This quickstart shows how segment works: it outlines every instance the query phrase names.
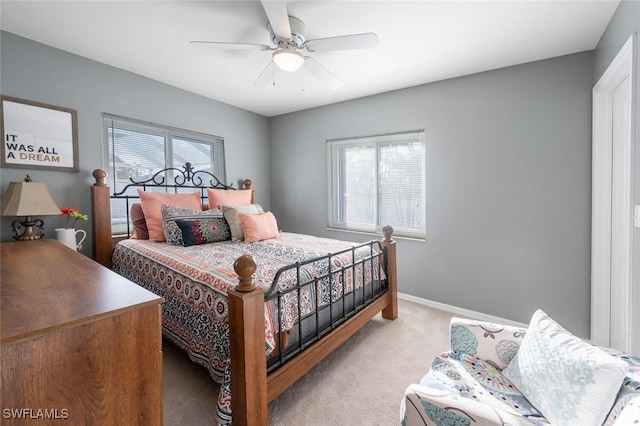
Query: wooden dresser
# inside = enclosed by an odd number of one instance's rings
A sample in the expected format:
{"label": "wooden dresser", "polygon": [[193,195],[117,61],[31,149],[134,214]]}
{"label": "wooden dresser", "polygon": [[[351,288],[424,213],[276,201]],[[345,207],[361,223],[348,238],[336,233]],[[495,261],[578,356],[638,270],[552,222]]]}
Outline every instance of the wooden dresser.
{"label": "wooden dresser", "polygon": [[141,425],[162,425],[162,379],[161,298],[105,268],[92,260],[51,239],[46,240],[0,243],[0,286],[0,424]]}

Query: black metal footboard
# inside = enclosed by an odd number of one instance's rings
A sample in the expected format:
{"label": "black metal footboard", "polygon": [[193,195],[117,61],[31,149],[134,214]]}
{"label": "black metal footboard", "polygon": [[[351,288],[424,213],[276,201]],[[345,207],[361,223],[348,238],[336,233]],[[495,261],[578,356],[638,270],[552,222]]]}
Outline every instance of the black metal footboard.
{"label": "black metal footboard", "polygon": [[[337,252],[306,260],[281,268],[276,275],[270,289],[265,292],[265,301],[270,304],[276,331],[277,349],[267,358],[267,368],[268,374],[273,371],[333,330],[386,293],[388,288],[385,274],[387,257],[379,241],[371,241]],[[280,288],[279,281],[281,275],[293,273],[296,277],[296,285]],[[292,308],[298,312],[291,312]]]}

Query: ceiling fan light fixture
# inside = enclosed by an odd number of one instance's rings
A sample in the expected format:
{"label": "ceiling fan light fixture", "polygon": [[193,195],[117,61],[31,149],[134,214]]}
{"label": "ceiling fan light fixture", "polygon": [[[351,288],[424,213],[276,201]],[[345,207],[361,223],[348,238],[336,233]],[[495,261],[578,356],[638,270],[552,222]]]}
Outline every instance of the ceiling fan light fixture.
{"label": "ceiling fan light fixture", "polygon": [[286,72],[292,72],[296,71],[303,65],[305,60],[302,54],[297,51],[293,48],[288,47],[277,50],[273,53],[272,58],[273,62],[282,70]]}

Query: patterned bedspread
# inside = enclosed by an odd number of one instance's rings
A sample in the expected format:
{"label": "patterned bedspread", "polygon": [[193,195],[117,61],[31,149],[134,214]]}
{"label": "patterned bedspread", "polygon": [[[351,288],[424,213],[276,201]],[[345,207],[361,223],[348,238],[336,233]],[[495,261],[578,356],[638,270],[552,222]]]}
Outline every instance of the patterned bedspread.
{"label": "patterned bedspread", "polygon": [[[219,424],[228,424],[231,419],[231,408],[228,330],[228,316],[227,291],[238,283],[238,278],[233,268],[234,261],[243,254],[250,254],[258,265],[253,279],[268,293],[284,292],[283,307],[277,314],[276,302],[265,302],[265,346],[267,356],[275,346],[275,330],[292,328],[300,315],[304,316],[314,311],[315,307],[334,301],[351,291],[379,278],[377,266],[366,261],[347,273],[332,272],[338,267],[354,263],[372,254],[369,247],[346,251],[342,254],[310,262],[303,262],[359,245],[354,243],[290,233],[281,233],[279,238],[250,244],[229,241],[185,247],[141,240],[124,240],[116,246],[113,257],[113,270],[164,298],[163,313],[163,332],[167,338],[185,350],[193,361],[207,368],[213,379],[221,384],[217,410]],[[274,278],[281,267],[303,261],[299,274],[295,268],[282,272],[275,283]],[[298,273],[301,282],[310,281],[315,284],[304,287],[299,298],[295,289]]]}

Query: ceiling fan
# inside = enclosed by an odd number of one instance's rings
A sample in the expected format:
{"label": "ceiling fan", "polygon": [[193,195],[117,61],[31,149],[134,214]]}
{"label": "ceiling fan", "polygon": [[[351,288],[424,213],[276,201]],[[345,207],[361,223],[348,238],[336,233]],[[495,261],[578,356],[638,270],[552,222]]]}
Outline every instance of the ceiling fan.
{"label": "ceiling fan", "polygon": [[[313,58],[302,53],[303,51],[312,52],[319,52],[335,50],[366,49],[378,47],[378,36],[374,33],[363,33],[306,40],[307,26],[300,20],[287,14],[286,0],[260,0],[268,18],[268,27],[273,45],[237,42],[201,41],[191,41],[192,46],[202,48],[235,49],[267,51],[273,51],[272,59],[262,72],[254,84],[259,85],[266,85],[273,77],[276,71],[294,72],[303,67],[331,89],[336,89],[342,86],[343,82]],[[276,64],[271,73],[272,64]]]}

